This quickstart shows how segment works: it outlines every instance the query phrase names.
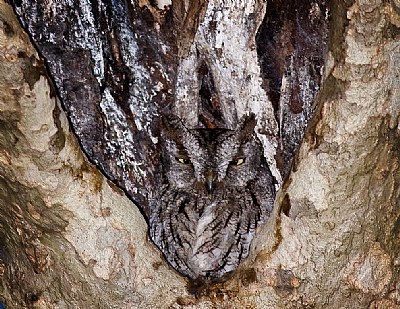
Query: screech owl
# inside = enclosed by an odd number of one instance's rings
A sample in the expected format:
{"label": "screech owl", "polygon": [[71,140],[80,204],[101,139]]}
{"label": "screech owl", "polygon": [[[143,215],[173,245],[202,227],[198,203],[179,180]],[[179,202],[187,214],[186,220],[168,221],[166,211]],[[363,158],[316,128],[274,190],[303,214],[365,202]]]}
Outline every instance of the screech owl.
{"label": "screech owl", "polygon": [[225,274],[236,269],[242,259],[246,258],[249,253],[249,248],[257,226],[268,218],[273,208],[275,196],[274,179],[264,157],[261,143],[254,132],[256,123],[254,115],[243,117],[236,130],[220,129],[187,129],[178,117],[170,117],[164,119],[161,132],[162,166],[165,177],[164,183],[158,190],[157,199],[154,200],[150,217],[150,236],[172,266],[182,274],[192,279],[217,280]]}

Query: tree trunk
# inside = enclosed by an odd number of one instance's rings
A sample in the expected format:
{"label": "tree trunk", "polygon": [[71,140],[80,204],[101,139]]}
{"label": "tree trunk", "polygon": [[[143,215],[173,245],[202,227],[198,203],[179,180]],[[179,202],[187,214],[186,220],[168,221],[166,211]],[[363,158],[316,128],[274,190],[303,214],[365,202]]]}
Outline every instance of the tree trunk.
{"label": "tree trunk", "polygon": [[[196,288],[171,268],[148,238],[146,221],[137,207],[85,157],[68,121],[59,99],[74,101],[74,91],[65,91],[55,79],[58,93],[48,76],[45,64],[20,26],[11,6],[0,1],[0,274],[0,302],[8,308],[335,308],[398,308],[400,304],[399,252],[400,246],[399,169],[400,45],[399,41],[400,9],[396,1],[358,0],[331,5],[328,48],[322,85],[315,103],[317,107],[291,169],[278,194],[273,216],[260,228],[254,241],[251,256],[225,281]],[[265,14],[265,3],[260,1],[239,9],[241,2],[237,1],[236,15],[229,15],[232,20],[246,20],[251,12],[253,19],[227,50],[208,49],[207,35],[203,36],[210,12],[221,4],[217,1],[199,2],[184,16],[174,17],[186,26],[176,41],[170,46],[184,61],[174,64],[178,78],[176,84],[166,81],[163,87],[175,87],[175,112],[192,125],[204,115],[202,125],[216,124],[232,128],[240,115],[252,110],[258,115],[261,128],[271,130],[265,139],[265,153],[278,178],[287,172],[276,161],[280,140],[274,100],[269,100],[258,77],[262,72],[256,65],[255,34]],[[199,89],[198,79],[217,86],[222,117],[209,119],[203,108],[196,108],[196,113],[179,103],[185,97],[202,103],[190,89]],[[197,61],[192,44],[202,47],[206,64],[220,61],[222,51],[227,64],[218,71],[212,66],[214,83],[205,72],[188,88],[190,65]],[[138,170],[132,170],[129,178],[116,180],[138,204],[147,202],[146,186],[155,179],[141,181]],[[72,82],[78,78],[83,91],[86,83],[91,88],[96,77],[86,72],[77,72],[61,82]],[[229,65],[235,51],[242,59],[243,70],[234,73]],[[117,166],[112,170],[113,160],[103,154],[105,163],[99,167],[111,178],[107,171],[127,171]],[[126,92],[116,83],[106,85],[114,97]],[[153,15],[163,19],[163,7],[156,8],[143,1]],[[93,100],[102,101],[102,87],[86,92],[97,95]],[[141,112],[143,124],[155,115]],[[89,55],[83,51],[80,59],[84,64]],[[155,81],[150,78],[144,81],[150,89]],[[145,138],[151,141],[152,128],[148,128]],[[226,69],[233,78],[218,75]],[[162,99],[167,107],[170,97],[167,93]],[[168,30],[161,29],[162,36],[168,36]],[[286,83],[277,85],[284,92]],[[310,87],[309,93],[315,94],[317,89]],[[233,89],[229,82],[242,87]],[[173,2],[175,13],[179,2]],[[221,18],[221,25],[230,20]],[[96,144],[93,149],[107,146]],[[143,158],[137,155],[135,163]],[[272,103],[260,105],[264,100]]]}

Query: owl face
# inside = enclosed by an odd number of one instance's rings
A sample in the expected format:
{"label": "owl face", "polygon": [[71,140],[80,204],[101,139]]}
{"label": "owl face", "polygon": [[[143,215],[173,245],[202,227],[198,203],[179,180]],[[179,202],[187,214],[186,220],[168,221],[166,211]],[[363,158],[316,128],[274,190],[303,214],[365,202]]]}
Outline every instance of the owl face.
{"label": "owl face", "polygon": [[218,190],[228,182],[230,186],[245,187],[249,181],[253,180],[257,173],[257,166],[259,166],[262,154],[262,148],[257,138],[252,134],[255,124],[254,116],[243,120],[236,130],[216,129],[186,129],[178,119],[169,129],[172,134],[168,134],[165,144],[164,163],[167,167],[167,179],[170,185],[179,189],[192,188],[198,191],[205,190],[211,193]]}

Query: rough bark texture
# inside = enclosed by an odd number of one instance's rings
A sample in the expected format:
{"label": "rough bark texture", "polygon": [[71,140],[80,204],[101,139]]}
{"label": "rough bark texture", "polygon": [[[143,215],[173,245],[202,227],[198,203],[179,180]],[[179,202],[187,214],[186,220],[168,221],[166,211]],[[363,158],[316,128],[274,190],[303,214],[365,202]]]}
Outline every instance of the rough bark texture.
{"label": "rough bark texture", "polygon": [[175,28],[181,26],[181,17],[173,18],[171,11],[165,15],[159,14],[159,9],[145,2],[140,4],[122,0],[112,1],[103,1],[55,1],[50,3],[45,1],[11,1],[39,50],[45,58],[73,129],[89,159],[100,167],[104,173],[126,191],[143,211],[147,213],[147,201],[151,194],[147,188],[157,186],[156,170],[158,154],[156,148],[157,135],[154,122],[160,110],[173,100],[173,89],[174,73],[177,69],[177,45],[179,41]]}
{"label": "rough bark texture", "polygon": [[[400,244],[399,171],[400,53],[399,32],[400,20],[398,2],[359,0],[332,5],[329,50],[317,113],[309,127],[291,173],[281,189],[273,217],[258,233],[252,255],[230,279],[223,283],[199,288],[193,287],[170,268],[146,237],[147,226],[142,216],[120,190],[110,183],[84,158],[47,76],[45,67],[21,29],[10,6],[0,0],[0,280],[0,301],[10,308],[311,308],[396,308],[400,306],[399,254]],[[181,57],[191,57],[192,30],[181,33],[180,49],[186,49]],[[179,17],[190,29],[196,29],[198,21]],[[254,106],[246,100],[241,109],[236,106],[238,114]],[[242,89],[230,96],[243,95]],[[200,4],[192,14],[201,11]],[[182,63],[179,72],[186,72]]]}
{"label": "rough bark texture", "polygon": [[268,12],[264,1],[210,1],[134,2],[124,0],[106,1],[52,2],[23,0],[10,2],[45,60],[73,129],[90,161],[94,162],[111,180],[124,189],[146,216],[149,212],[148,202],[154,195],[152,188],[159,186],[161,180],[158,152],[158,117],[166,113],[176,113],[190,127],[235,128],[242,115],[254,112],[258,120],[257,132],[264,144],[265,155],[279,184],[289,171],[293,156],[304,133],[304,129],[314,110],[314,100],[319,88],[326,51],[328,9],[325,0],[310,1],[295,3],[291,1],[270,1]]}
{"label": "rough bark texture", "polygon": [[277,166],[283,177],[287,175],[290,169],[293,157],[303,137],[304,131],[315,110],[315,99],[319,91],[327,49],[327,43],[330,11],[329,6],[335,4],[325,1],[304,1],[277,0],[268,2],[266,13],[257,33],[256,42],[263,82],[275,112],[275,117],[279,127],[276,161]]}
{"label": "rough bark texture", "polygon": [[[157,251],[147,240],[147,226],[142,216],[120,190],[106,180],[82,155],[79,145],[69,129],[68,123],[45,73],[45,67],[16,20],[11,7],[1,2],[1,56],[1,139],[1,215],[0,250],[2,283],[0,294],[8,308],[115,308],[156,307],[162,297],[166,304],[174,302],[174,293],[185,295],[183,279],[170,270]],[[165,294],[165,287],[176,291],[169,295]]]}

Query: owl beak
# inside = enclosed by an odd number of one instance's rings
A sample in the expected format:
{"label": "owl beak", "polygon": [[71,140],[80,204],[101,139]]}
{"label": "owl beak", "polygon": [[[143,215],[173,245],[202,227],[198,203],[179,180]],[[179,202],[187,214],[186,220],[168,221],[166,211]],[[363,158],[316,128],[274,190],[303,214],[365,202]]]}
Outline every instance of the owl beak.
{"label": "owl beak", "polygon": [[208,193],[212,193],[214,186],[214,178],[215,180],[214,172],[211,170],[210,169],[207,173],[206,178],[206,185]]}

